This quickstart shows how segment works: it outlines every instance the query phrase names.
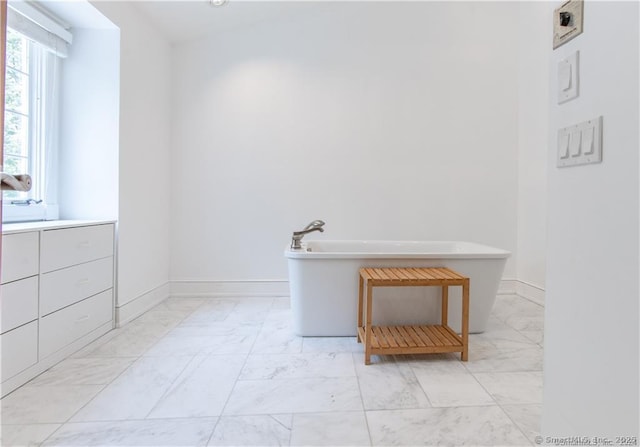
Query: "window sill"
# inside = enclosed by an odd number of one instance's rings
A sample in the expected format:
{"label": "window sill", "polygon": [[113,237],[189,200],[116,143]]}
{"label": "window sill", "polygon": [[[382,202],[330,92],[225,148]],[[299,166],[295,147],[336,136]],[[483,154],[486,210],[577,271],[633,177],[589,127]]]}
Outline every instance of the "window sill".
{"label": "window sill", "polygon": [[2,223],[22,222],[39,221],[56,220],[59,216],[59,212],[58,205],[46,205],[42,204],[22,205],[3,204],[2,209]]}

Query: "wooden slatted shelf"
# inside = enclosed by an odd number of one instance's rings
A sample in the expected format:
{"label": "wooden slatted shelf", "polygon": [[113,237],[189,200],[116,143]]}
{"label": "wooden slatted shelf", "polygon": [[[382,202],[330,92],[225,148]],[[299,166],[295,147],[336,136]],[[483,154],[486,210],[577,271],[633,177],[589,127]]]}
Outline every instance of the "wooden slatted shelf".
{"label": "wooden slatted shelf", "polygon": [[[371,342],[372,354],[383,353],[381,352],[375,352],[380,349],[384,350],[384,354],[432,353],[453,352],[460,352],[463,345],[461,338],[457,334],[454,335],[443,327],[438,325],[432,325],[430,326],[373,326]],[[365,328],[361,327],[357,329],[360,340],[364,339]]]}
{"label": "wooden slatted shelf", "polygon": [[[409,354],[461,352],[461,360],[466,361],[468,357],[469,280],[470,279],[448,268],[362,268],[360,272],[359,288],[357,340],[365,343],[365,364],[370,364],[370,355],[375,354]],[[373,302],[373,287],[387,287],[410,286],[440,286],[442,290],[442,302],[441,325],[373,326],[371,321]],[[458,335],[448,325],[448,286],[461,286],[463,290],[462,321],[462,334]]]}

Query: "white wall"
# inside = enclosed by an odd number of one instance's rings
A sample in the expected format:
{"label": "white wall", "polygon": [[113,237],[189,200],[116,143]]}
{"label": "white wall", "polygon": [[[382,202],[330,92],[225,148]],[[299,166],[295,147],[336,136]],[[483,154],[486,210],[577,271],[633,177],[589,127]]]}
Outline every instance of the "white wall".
{"label": "white wall", "polygon": [[170,98],[171,79],[170,72],[170,45],[131,4],[123,2],[94,2],[96,7],[121,29],[120,92],[119,214],[118,249],[118,309],[120,319],[125,320],[154,302],[168,296],[169,250],[169,204]]}
{"label": "white wall", "polygon": [[[555,51],[549,48],[551,97],[548,177],[548,228],[546,289],[543,430],[545,435],[574,436],[607,436],[638,435],[638,323],[639,309],[638,264],[639,146],[639,4],[635,2],[587,2],[584,6],[584,33]],[[595,117],[604,116],[603,164],[559,169],[555,167],[557,129]],[[553,100],[557,91],[557,62],[576,50],[580,50],[580,97],[562,105]]]}
{"label": "white wall", "polygon": [[518,103],[518,208],[517,278],[524,287],[518,291],[531,299],[541,301],[544,296],[546,265],[547,186],[548,108],[549,87],[548,82],[548,49],[551,44],[551,22],[547,5],[540,2],[519,2]]}
{"label": "white wall", "polygon": [[74,42],[70,47],[69,57],[63,61],[60,130],[60,164],[59,199],[61,219],[118,219],[118,162],[120,55],[120,32],[115,26],[111,29],[85,29],[73,27]]}
{"label": "white wall", "polygon": [[[282,249],[289,243],[291,232],[318,218],[327,221],[325,233],[314,237],[329,239],[470,240],[516,251],[518,73],[517,40],[502,37],[514,33],[519,11],[514,3],[374,3],[339,2],[312,16],[222,33],[206,39],[173,46],[173,110],[171,279],[240,280],[288,278]],[[516,277],[515,255],[506,268],[505,277]]]}

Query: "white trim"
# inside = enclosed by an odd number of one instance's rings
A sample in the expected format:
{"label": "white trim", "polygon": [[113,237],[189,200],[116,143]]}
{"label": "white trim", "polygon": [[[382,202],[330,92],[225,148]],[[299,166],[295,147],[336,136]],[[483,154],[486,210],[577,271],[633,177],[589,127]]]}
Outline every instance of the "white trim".
{"label": "white trim", "polygon": [[40,360],[35,364],[3,382],[2,381],[0,394],[2,398],[35,377],[73,354],[113,329],[113,321],[110,321],[89,333],[60,350],[45,358]]}
{"label": "white trim", "polygon": [[240,297],[244,296],[259,297],[264,297],[289,296],[289,284],[287,280],[258,280],[236,281],[202,280],[171,280],[171,296],[197,296],[226,297]]}
{"label": "white trim", "polygon": [[[289,285],[287,280],[263,280],[231,281],[209,280],[170,280],[170,295],[175,297],[194,296],[227,297],[266,297],[289,296]],[[497,292],[498,295],[519,295],[544,307],[544,289],[538,287],[525,282],[513,279],[502,279]]]}
{"label": "white trim", "polygon": [[544,307],[545,303],[545,289],[523,281],[517,281],[516,294],[528,300],[540,305]]}
{"label": "white trim", "polygon": [[117,304],[115,309],[116,315],[116,327],[121,327],[127,323],[143,314],[166,299],[170,296],[170,287],[169,282],[167,282],[129,301],[121,306]]}
{"label": "white trim", "polygon": [[500,283],[497,295],[517,295],[534,303],[544,307],[545,303],[545,289],[523,281],[514,279],[503,279]]}
{"label": "white trim", "polygon": [[497,295],[509,295],[516,294],[517,288],[517,280],[513,279],[502,279],[500,282],[497,293]]}

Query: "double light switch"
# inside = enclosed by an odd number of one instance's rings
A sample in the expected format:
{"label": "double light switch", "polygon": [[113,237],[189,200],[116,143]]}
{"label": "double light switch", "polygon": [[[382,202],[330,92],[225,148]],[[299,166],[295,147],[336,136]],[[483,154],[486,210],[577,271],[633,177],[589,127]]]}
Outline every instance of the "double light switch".
{"label": "double light switch", "polygon": [[600,117],[558,130],[558,148],[557,167],[563,167],[602,162],[602,115]]}

